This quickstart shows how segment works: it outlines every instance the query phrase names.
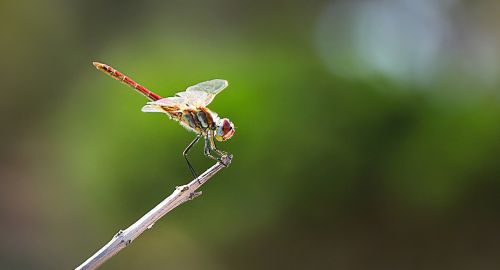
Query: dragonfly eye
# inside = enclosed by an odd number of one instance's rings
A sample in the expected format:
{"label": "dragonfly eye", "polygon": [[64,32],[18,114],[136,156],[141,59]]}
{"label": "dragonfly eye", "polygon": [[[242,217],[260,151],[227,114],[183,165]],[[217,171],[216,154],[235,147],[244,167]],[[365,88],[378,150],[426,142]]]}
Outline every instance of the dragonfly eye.
{"label": "dragonfly eye", "polygon": [[228,119],[227,118],[223,118],[218,121],[217,126],[215,137],[217,141],[224,141],[230,139],[233,135],[235,131],[233,123]]}

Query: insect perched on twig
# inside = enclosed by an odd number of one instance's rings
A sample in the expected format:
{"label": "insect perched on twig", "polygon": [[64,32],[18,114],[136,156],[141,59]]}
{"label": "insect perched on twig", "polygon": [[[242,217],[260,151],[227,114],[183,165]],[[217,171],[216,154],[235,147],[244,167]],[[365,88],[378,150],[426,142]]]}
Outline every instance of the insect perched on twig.
{"label": "insect perched on twig", "polygon": [[204,154],[209,157],[223,163],[224,164],[222,157],[229,154],[221,150],[217,149],[214,139],[218,141],[225,141],[231,138],[235,131],[233,123],[228,118],[220,118],[216,113],[209,110],[206,106],[210,104],[216,95],[228,86],[227,80],[216,79],[204,82],[188,87],[185,91],[177,93],[172,97],[163,98],[139,84],[127,76],[116,70],[108,65],[96,62],[92,62],[94,66],[105,73],[131,87],[151,100],[142,109],[143,112],[159,112],[167,114],[170,118],[176,120],[187,129],[196,133],[196,137],[186,148],[183,152],[183,155],[193,176],[196,178],[197,174],[188,159],[187,155],[190,149],[203,137],[205,141]]}

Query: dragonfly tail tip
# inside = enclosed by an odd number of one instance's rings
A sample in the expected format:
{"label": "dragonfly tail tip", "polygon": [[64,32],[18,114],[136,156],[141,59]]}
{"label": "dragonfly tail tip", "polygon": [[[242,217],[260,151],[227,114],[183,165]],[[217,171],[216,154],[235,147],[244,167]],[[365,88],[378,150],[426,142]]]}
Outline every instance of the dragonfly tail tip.
{"label": "dragonfly tail tip", "polygon": [[101,66],[102,68],[103,64],[102,63],[96,62],[95,61],[91,63],[98,69],[100,69]]}

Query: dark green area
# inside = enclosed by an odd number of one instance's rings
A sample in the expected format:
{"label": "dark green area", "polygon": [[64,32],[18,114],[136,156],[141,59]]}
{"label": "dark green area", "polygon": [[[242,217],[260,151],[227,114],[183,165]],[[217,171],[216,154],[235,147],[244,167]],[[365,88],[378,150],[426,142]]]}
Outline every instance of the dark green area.
{"label": "dark green area", "polygon": [[[451,66],[430,82],[399,80],[381,72],[349,77],[331,71],[317,48],[317,22],[328,2],[268,1],[237,2],[229,1],[150,3],[92,1],[0,3],[1,28],[5,41],[0,43],[2,58],[1,118],[5,123],[1,132],[0,201],[0,228],[3,244],[0,253],[0,269],[70,269],[83,261],[121,229],[129,225],[191,177],[181,153],[194,136],[163,115],[140,113],[146,99],[94,69],[92,61],[107,63],[164,97],[199,82],[216,78],[228,79],[230,86],[216,98],[209,108],[236,123],[236,132],[232,139],[218,146],[234,155],[233,163],[205,185],[202,196],[175,210],[105,265],[102,269],[496,269],[500,264],[498,253],[500,218],[500,114],[498,82],[484,83],[481,77],[468,77]],[[203,156],[201,143],[190,152],[193,164],[200,172],[213,164]],[[475,8],[488,17],[487,10],[458,3],[457,10]]]}

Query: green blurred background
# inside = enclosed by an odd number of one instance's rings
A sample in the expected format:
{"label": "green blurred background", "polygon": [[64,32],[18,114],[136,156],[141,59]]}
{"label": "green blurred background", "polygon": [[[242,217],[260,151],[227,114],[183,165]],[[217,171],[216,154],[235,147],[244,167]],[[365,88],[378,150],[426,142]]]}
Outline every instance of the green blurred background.
{"label": "green blurred background", "polygon": [[[0,269],[72,269],[89,257],[119,230],[128,226],[191,177],[180,152],[195,136],[162,115],[139,112],[146,100],[125,86],[96,71],[91,61],[106,62],[163,96],[169,96],[193,84],[215,78],[227,79],[231,84],[209,107],[237,125],[235,137],[219,147],[234,154],[234,162],[203,187],[204,195],[175,210],[102,267],[102,269],[500,269],[500,78],[500,2],[493,0],[469,1],[452,0],[292,1],[90,1],[0,1],[1,107],[2,129],[0,147]],[[201,144],[190,153],[198,172],[213,164],[203,156]]]}

